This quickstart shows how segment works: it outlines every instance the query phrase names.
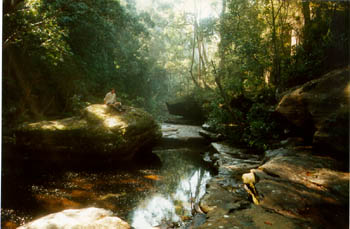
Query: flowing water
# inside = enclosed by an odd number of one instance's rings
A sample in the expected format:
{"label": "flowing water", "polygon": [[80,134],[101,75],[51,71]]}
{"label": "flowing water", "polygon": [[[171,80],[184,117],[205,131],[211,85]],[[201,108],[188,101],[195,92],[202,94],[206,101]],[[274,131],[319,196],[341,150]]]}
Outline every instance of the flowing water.
{"label": "flowing water", "polygon": [[[6,165],[2,177],[2,208],[1,216],[3,228],[13,228],[29,221],[51,213],[74,208],[99,207],[113,211],[116,215],[129,223],[132,227],[145,229],[161,225],[166,225],[176,227],[183,227],[190,222],[194,207],[205,193],[205,187],[207,182],[211,177],[210,167],[202,159],[200,153],[204,153],[204,149],[193,149],[187,148],[157,149],[128,165],[118,166],[108,165],[104,168],[90,169],[68,169],[50,168],[40,169],[44,165],[29,163]],[[18,168],[13,170],[14,166]]]}

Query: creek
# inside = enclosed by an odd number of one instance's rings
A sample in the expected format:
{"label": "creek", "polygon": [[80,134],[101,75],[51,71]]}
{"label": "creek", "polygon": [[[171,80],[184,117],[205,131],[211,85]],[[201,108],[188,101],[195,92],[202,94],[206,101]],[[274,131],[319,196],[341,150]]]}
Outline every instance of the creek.
{"label": "creek", "polygon": [[2,211],[1,215],[2,227],[13,228],[48,214],[74,208],[97,207],[110,210],[117,216],[126,221],[134,228],[146,229],[158,226],[177,227],[184,228],[193,223],[192,219],[194,215],[196,206],[205,192],[206,185],[213,173],[211,166],[203,161],[201,154],[207,151],[207,147],[203,140],[198,134],[199,127],[193,126],[162,124],[163,138],[159,145],[152,149],[152,153],[142,153],[131,162],[116,166],[111,164],[96,168],[61,168],[25,161],[6,161],[3,166],[2,181]]}

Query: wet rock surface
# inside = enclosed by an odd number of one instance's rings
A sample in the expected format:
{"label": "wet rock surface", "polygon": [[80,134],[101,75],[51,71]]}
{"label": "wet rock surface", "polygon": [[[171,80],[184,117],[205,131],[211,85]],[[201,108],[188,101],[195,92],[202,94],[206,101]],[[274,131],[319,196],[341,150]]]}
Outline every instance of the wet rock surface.
{"label": "wet rock surface", "polygon": [[218,170],[218,175],[212,179],[208,185],[207,192],[201,201],[200,206],[203,211],[207,213],[207,221],[197,228],[332,228],[349,228],[349,173],[339,161],[325,156],[315,155],[311,147],[305,147],[284,144],[284,148],[266,151],[265,155],[254,155],[243,149],[238,149],[225,144],[212,143],[215,153],[210,156]]}
{"label": "wet rock surface", "polygon": [[191,125],[175,124],[165,123],[161,125],[162,136],[160,144],[157,146],[160,147],[168,148],[185,147],[183,146],[191,147],[202,146],[210,143],[198,133],[202,130],[200,126]]}

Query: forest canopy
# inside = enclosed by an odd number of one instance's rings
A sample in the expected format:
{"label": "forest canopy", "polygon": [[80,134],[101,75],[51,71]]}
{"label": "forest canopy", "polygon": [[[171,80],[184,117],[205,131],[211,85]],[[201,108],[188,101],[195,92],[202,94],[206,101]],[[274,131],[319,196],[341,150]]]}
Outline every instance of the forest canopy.
{"label": "forest canopy", "polygon": [[260,137],[277,127],[271,121],[271,108],[276,102],[276,96],[287,89],[311,80],[332,69],[349,64],[349,3],[340,1],[315,1],[253,0],[164,1],[160,0],[145,1],[123,0],[3,0],[3,11],[3,125],[11,125],[23,121],[71,115],[88,103],[101,103],[104,95],[112,87],[116,88],[118,96],[125,104],[142,107],[156,115],[164,114],[165,101],[184,96],[195,97],[203,108],[207,121],[226,131],[228,126],[239,125],[238,138],[254,146]]}

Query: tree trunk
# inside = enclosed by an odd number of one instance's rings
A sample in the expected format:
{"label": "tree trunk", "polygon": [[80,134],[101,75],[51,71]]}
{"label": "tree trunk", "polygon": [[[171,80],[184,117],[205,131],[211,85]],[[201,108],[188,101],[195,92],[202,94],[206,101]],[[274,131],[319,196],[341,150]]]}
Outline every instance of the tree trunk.
{"label": "tree trunk", "polygon": [[311,48],[310,49],[309,39],[310,35],[309,33],[311,24],[310,13],[310,3],[307,1],[303,1],[302,4],[302,11],[304,19],[303,37],[303,47],[306,52],[309,52]]}
{"label": "tree trunk", "polygon": [[216,71],[215,65],[213,61],[212,62],[213,67],[214,71],[215,82],[219,90],[220,94],[224,101],[225,105],[229,110],[229,112],[233,114],[232,107],[231,109],[228,96],[226,93],[222,85],[222,80],[225,70],[225,64],[226,60],[225,55],[225,48],[226,48],[224,36],[225,33],[224,28],[225,19],[226,7],[226,0],[222,0],[222,9],[220,17],[220,24],[219,31],[221,39],[220,43],[219,44],[219,54],[220,58],[219,67],[219,71]]}
{"label": "tree trunk", "polygon": [[272,67],[271,76],[272,82],[273,84],[278,86],[278,85],[280,81],[280,73],[281,75],[280,66],[280,61],[281,63],[279,52],[278,44],[276,27],[277,27],[276,23],[276,19],[281,8],[283,3],[282,2],[277,12],[275,12],[274,0],[270,0],[271,6],[271,19],[272,19],[271,23],[272,31],[272,44],[273,48],[272,61]]}
{"label": "tree trunk", "polygon": [[194,58],[195,54],[196,38],[196,31],[197,29],[195,24],[194,26],[194,32],[193,39],[192,54],[191,63],[190,72],[189,70],[192,79],[196,87],[200,88],[200,86],[193,73]]}

